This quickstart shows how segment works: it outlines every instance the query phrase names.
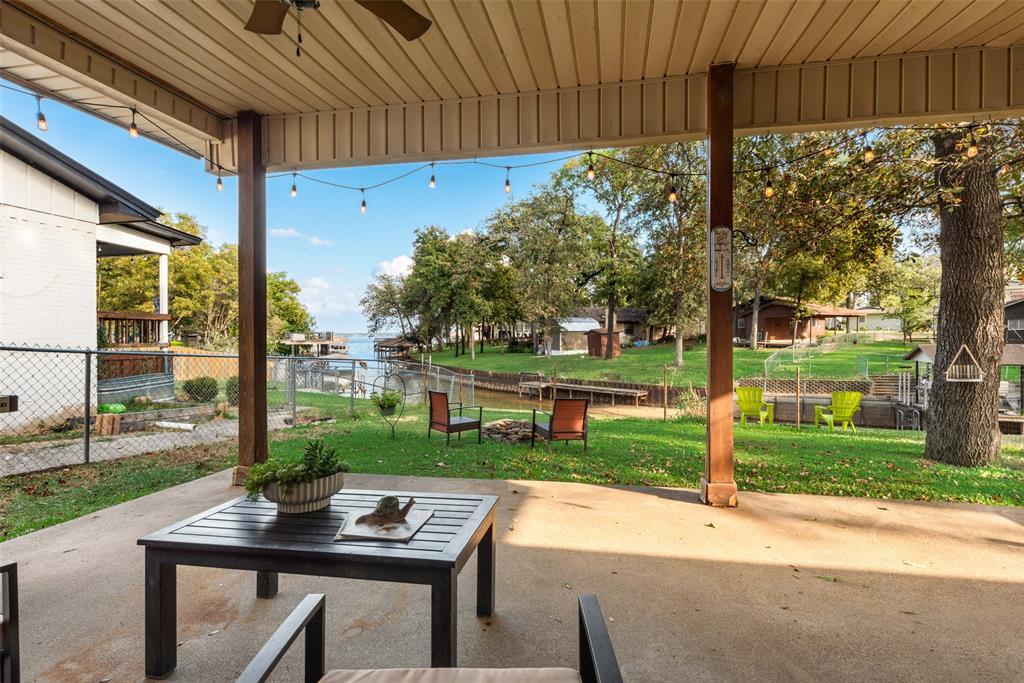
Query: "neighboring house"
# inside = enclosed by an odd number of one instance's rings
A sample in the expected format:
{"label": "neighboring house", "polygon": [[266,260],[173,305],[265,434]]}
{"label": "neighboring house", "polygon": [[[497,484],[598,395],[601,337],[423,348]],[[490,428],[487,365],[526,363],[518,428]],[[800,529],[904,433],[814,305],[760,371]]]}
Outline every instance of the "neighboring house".
{"label": "neighboring house", "polygon": [[1024,282],[1019,280],[1011,279],[1004,286],[1004,302],[1008,303],[1018,301],[1024,299]]}
{"label": "neighboring house", "polygon": [[899,332],[902,328],[902,324],[899,318],[895,316],[890,312],[883,309],[865,307],[856,309],[862,318],[858,328],[862,331],[892,331]]}
{"label": "neighboring house", "polygon": [[[782,298],[773,298],[763,297],[761,301],[758,324],[758,344],[781,346],[792,343],[794,330],[796,324],[796,340],[801,341],[812,341],[826,334],[826,330],[837,327],[836,321],[845,321],[847,329],[856,329],[850,323],[860,318],[860,313],[856,310],[813,303],[805,303],[804,307],[810,312],[808,316],[797,321],[794,320],[795,302]],[[752,304],[748,303],[734,306],[734,338],[743,341],[749,340],[752,323]]]}
{"label": "neighboring house", "polygon": [[[620,335],[621,344],[627,344],[639,339],[646,339],[646,311],[642,309],[633,307],[621,307],[616,310],[616,325],[615,329]],[[600,327],[607,328],[607,307],[588,307],[584,309],[583,315],[598,321]]]}
{"label": "neighboring house", "polygon": [[[0,116],[0,345],[96,348],[98,324],[107,327],[111,345],[154,346],[168,342],[168,255],[172,246],[197,245],[202,239],[155,222],[161,212]],[[159,299],[152,313],[97,312],[97,259],[138,254],[159,254]],[[84,363],[63,361],[58,372],[36,372],[31,383],[17,377],[13,367],[2,366],[17,361],[6,354],[0,356],[0,391],[20,394],[19,419],[29,419],[44,406],[50,413],[61,399],[55,387],[83,386],[82,380],[71,375],[84,375]],[[80,411],[83,399],[77,394],[77,407]],[[10,381],[20,381],[20,386],[9,386]]]}
{"label": "neighboring house", "polygon": [[1024,344],[1024,297],[1008,302],[1004,305],[1005,316],[1005,342],[1015,344]]}
{"label": "neighboring house", "polygon": [[545,348],[540,350],[555,355],[586,354],[588,349],[588,342],[587,333],[592,330],[600,328],[600,324],[596,319],[588,317],[569,317],[560,319],[547,331],[545,342]]}

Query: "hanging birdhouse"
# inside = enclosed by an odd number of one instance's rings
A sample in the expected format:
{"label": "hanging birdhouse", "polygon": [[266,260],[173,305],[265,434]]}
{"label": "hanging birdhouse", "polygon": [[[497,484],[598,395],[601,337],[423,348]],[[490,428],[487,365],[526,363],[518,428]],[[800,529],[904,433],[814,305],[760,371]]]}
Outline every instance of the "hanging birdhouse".
{"label": "hanging birdhouse", "polygon": [[979,364],[975,357],[965,343],[957,353],[947,369],[945,375],[945,379],[950,382],[981,382],[983,377],[983,373]]}

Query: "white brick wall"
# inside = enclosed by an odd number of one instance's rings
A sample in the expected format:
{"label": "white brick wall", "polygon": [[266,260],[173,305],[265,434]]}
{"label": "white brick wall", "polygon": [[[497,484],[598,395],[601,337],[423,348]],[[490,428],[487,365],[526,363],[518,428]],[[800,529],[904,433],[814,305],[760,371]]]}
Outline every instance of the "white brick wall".
{"label": "white brick wall", "polygon": [[[0,345],[57,346],[75,348],[96,348],[96,235],[99,207],[92,201],[6,153],[0,151]],[[82,414],[84,359],[62,354],[44,364],[39,354],[0,354],[0,393],[18,393],[21,406],[19,413],[0,420],[0,430],[74,409]]]}

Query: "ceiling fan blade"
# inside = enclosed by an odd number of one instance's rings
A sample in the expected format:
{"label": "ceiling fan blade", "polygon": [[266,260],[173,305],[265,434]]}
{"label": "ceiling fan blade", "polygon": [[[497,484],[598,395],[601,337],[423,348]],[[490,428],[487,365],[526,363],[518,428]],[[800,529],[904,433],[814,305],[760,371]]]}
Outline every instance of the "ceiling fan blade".
{"label": "ceiling fan blade", "polygon": [[393,28],[409,42],[422,36],[431,25],[431,21],[417,12],[404,2],[400,0],[356,0],[357,3],[378,17]]}
{"label": "ceiling fan blade", "polygon": [[290,5],[280,0],[255,0],[255,5],[251,15],[244,27],[248,31],[260,34],[271,35],[277,35],[282,33],[283,24],[288,12]]}

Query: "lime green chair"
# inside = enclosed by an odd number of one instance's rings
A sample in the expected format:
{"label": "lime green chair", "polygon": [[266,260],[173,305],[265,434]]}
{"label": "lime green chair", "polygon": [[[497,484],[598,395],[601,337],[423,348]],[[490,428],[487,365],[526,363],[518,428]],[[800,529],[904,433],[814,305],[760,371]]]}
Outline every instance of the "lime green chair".
{"label": "lime green chair", "polygon": [[815,425],[816,429],[820,426],[820,422],[824,421],[828,424],[830,431],[834,431],[834,427],[836,423],[842,424],[842,430],[846,431],[848,425],[853,431],[857,431],[852,417],[859,410],[862,396],[861,392],[847,391],[841,391],[831,393],[832,405],[824,406],[815,406]]}
{"label": "lime green chair", "polygon": [[740,412],[740,422],[745,426],[747,417],[759,419],[759,424],[763,426],[767,420],[769,424],[774,424],[774,405],[763,401],[763,390],[758,387],[737,387],[736,391]]}

